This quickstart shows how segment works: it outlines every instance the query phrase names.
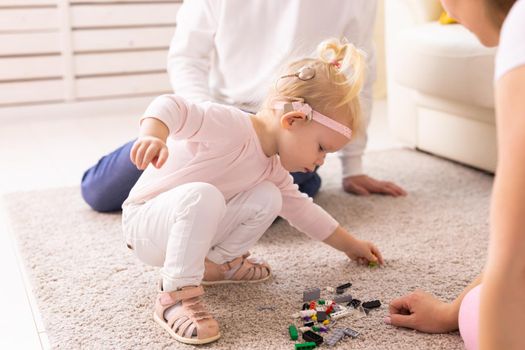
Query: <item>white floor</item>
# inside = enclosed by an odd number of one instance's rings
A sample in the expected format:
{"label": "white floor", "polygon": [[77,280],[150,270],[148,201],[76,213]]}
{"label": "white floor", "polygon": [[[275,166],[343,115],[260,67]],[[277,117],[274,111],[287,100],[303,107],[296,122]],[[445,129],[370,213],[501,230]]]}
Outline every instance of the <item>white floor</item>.
{"label": "white floor", "polygon": [[[10,121],[2,124],[0,130],[0,194],[9,192],[78,185],[84,170],[93,164],[102,155],[134,137],[137,131],[136,121],[138,116],[129,115],[102,115],[86,118],[74,117],[40,116],[19,121]],[[0,349],[50,349],[49,342],[22,265],[13,238],[9,233],[8,224],[0,201],[0,274],[4,280],[0,289]],[[386,102],[381,100],[375,102],[374,113],[369,130],[368,150],[379,150],[398,146],[389,134],[386,113]]]}

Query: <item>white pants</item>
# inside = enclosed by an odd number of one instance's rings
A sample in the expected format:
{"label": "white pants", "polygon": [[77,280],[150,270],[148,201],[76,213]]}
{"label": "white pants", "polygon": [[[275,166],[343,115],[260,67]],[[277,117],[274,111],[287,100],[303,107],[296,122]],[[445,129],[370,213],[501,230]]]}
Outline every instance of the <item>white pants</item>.
{"label": "white pants", "polygon": [[205,257],[218,264],[230,261],[247,252],[257,241],[271,224],[281,210],[282,202],[281,193],[275,185],[269,182],[262,182],[249,191],[238,194],[226,203],[223,194],[215,187],[207,183],[194,182],[179,186],[152,199],[143,204],[126,206],[123,210],[123,227],[125,242],[132,248],[139,259],[148,265],[162,266],[161,273],[164,287],[167,291],[190,285],[199,285],[203,277]]}

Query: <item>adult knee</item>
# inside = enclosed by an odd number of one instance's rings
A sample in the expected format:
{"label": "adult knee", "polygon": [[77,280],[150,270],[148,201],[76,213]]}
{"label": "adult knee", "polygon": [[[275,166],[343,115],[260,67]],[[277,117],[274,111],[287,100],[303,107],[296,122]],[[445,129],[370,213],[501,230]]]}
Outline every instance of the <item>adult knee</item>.
{"label": "adult knee", "polygon": [[117,211],[121,209],[119,205],[108,199],[108,193],[106,188],[104,188],[95,180],[93,178],[89,172],[91,169],[84,174],[81,183],[81,193],[84,200],[92,209],[98,212],[108,212]]}

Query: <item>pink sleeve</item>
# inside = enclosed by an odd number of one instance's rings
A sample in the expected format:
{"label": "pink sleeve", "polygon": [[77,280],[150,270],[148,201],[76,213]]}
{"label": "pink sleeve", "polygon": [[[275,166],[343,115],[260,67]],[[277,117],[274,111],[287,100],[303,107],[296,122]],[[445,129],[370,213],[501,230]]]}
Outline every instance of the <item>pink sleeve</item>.
{"label": "pink sleeve", "polygon": [[162,95],[154,99],[147,108],[141,120],[145,118],[152,117],[161,120],[168,128],[170,137],[177,140],[188,140],[198,142],[218,142],[223,141],[227,143],[236,141],[240,138],[247,137],[246,124],[242,119],[247,117],[243,112],[235,108],[207,102],[198,104],[192,103],[177,95],[172,94],[168,95]]}
{"label": "pink sleeve", "polygon": [[313,200],[305,194],[300,192],[297,185],[293,183],[293,179],[289,173],[281,167],[278,176],[278,180],[276,183],[282,194],[283,202],[282,208],[280,216],[286,219],[292,226],[316,240],[322,241],[329,237],[335,231],[339,224],[332,216],[321,207],[313,202]]}

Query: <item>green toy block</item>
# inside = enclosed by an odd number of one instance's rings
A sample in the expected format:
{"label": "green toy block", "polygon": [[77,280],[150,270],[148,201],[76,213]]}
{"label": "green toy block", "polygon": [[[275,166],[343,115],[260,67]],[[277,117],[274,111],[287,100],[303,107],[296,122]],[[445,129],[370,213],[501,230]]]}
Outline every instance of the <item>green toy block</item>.
{"label": "green toy block", "polygon": [[310,350],[315,348],[316,347],[316,343],[314,342],[306,342],[304,343],[299,343],[295,344],[295,350]]}
{"label": "green toy block", "polygon": [[297,340],[298,338],[298,331],[295,325],[291,324],[289,327],[289,332],[291,340]]}

